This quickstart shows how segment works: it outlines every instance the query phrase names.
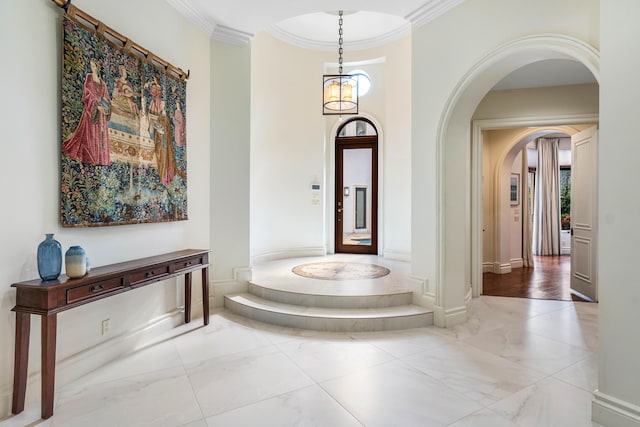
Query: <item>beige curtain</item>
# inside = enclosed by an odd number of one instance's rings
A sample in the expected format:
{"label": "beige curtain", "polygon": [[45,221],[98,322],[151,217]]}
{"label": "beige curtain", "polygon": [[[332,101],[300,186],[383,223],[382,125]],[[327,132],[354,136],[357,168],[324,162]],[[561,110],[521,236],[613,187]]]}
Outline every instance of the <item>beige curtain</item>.
{"label": "beige curtain", "polygon": [[560,255],[560,215],[559,192],[559,167],[558,152],[559,138],[540,138],[537,140],[538,160],[536,175],[534,198],[533,253],[537,255]]}
{"label": "beige curtain", "polygon": [[521,184],[521,201],[522,237],[522,249],[523,267],[533,267],[532,246],[532,234],[529,202],[528,181],[528,177],[529,173],[528,168],[528,156],[526,144],[522,151],[522,166],[521,175],[522,179]]}

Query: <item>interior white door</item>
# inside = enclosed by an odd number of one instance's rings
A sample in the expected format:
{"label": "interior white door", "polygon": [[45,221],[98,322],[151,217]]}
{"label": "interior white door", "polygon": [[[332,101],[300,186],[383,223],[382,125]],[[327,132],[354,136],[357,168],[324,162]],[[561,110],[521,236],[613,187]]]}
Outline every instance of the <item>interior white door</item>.
{"label": "interior white door", "polygon": [[594,301],[598,301],[597,266],[597,243],[596,239],[597,231],[597,152],[598,136],[597,127],[594,126],[572,136],[571,147],[572,164],[571,169],[571,274],[570,285],[572,289]]}

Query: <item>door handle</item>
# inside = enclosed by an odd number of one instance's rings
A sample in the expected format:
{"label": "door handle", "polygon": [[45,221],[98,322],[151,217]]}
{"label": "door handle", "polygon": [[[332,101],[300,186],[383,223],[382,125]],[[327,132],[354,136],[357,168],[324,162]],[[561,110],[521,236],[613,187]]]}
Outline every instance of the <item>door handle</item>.
{"label": "door handle", "polygon": [[343,212],[343,208],[342,210],[341,208],[337,210],[338,213],[342,213]]}

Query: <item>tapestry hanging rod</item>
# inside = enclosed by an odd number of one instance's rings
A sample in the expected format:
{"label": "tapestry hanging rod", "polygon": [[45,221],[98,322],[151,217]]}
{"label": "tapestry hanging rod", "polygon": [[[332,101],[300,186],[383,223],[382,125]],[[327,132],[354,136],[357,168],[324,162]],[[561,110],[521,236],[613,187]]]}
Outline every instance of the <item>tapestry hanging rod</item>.
{"label": "tapestry hanging rod", "polygon": [[67,16],[87,28],[105,37],[108,42],[121,49],[128,52],[132,52],[147,62],[165,71],[174,75],[179,79],[184,81],[188,79],[190,75],[190,71],[186,72],[164,60],[149,51],[106,25],[88,14],[72,5],[70,0],[52,0],[56,5],[65,10]]}

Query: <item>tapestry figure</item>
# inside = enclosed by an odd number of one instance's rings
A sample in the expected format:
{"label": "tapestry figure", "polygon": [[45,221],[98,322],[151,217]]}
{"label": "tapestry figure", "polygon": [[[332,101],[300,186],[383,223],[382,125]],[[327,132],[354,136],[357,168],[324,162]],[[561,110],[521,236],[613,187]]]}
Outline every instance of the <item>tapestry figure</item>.
{"label": "tapestry figure", "polygon": [[160,114],[152,121],[151,128],[152,138],[154,142],[158,173],[162,184],[166,186],[173,181],[175,174],[175,160],[173,147],[172,143],[173,139],[171,133],[170,118],[166,115],[165,104],[162,100],[160,110]]}
{"label": "tapestry figure", "polygon": [[159,80],[158,76],[154,75],[153,80],[148,82],[144,84],[144,89],[149,89],[149,93],[151,97],[148,109],[148,114],[159,115],[162,113],[163,91],[161,83]]}
{"label": "tapestry figure", "polygon": [[125,65],[121,65],[118,67],[120,75],[115,81],[114,88],[112,94],[112,103],[114,111],[124,115],[133,116],[137,116],[139,113],[139,109],[133,98],[134,96],[134,92],[132,84],[127,80],[127,71]]}
{"label": "tapestry figure", "polygon": [[174,131],[175,135],[174,134],[175,142],[176,146],[181,147],[185,146],[186,142],[184,116],[183,116],[180,104],[179,98],[176,103],[176,109],[173,116]]}
{"label": "tapestry figure", "polygon": [[77,127],[73,134],[62,143],[62,150],[72,158],[93,165],[111,165],[110,158],[108,136],[108,124],[111,113],[111,100],[109,96],[106,83],[101,78],[99,74],[99,64],[92,58],[90,62],[91,72],[87,74],[84,83],[82,100],[84,108]]}

